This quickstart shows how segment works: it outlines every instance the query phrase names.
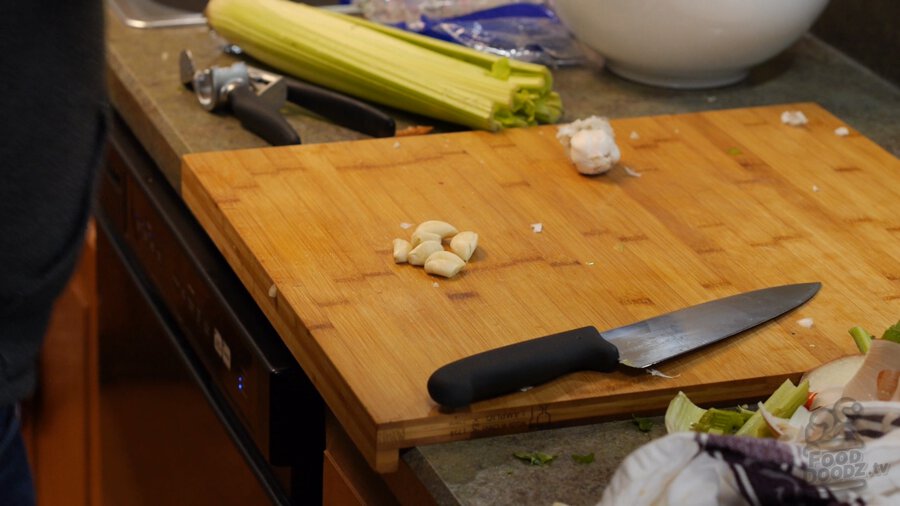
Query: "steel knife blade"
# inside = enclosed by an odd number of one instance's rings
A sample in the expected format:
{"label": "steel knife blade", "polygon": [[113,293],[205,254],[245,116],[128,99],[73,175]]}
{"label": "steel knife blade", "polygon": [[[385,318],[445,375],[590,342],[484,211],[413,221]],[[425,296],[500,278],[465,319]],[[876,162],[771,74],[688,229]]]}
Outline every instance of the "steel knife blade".
{"label": "steel knife blade", "polygon": [[591,326],[584,327],[521,342],[490,350],[449,363],[435,371],[428,380],[427,388],[432,399],[442,406],[456,408],[547,382],[569,373],[588,370],[608,372],[620,365],[644,368],[745,331],[775,318],[807,302],[819,291],[822,283],[814,282],[770,287],[710,301],[602,332]]}

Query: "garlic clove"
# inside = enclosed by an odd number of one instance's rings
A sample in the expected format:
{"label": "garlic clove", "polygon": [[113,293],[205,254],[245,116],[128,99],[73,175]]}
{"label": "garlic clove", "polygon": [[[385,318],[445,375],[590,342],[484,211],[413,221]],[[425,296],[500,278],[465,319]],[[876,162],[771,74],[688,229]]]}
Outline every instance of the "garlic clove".
{"label": "garlic clove", "polygon": [[450,237],[458,233],[458,230],[450,224],[439,220],[429,220],[418,225],[414,232],[427,232],[439,235],[442,238]]}
{"label": "garlic clove", "polygon": [[463,261],[468,262],[477,247],[478,239],[478,234],[472,231],[464,231],[454,235],[450,242],[450,247],[451,251],[460,257]]}
{"label": "garlic clove", "polygon": [[408,255],[413,247],[410,242],[396,237],[393,241],[393,256],[395,263],[407,263]]}
{"label": "garlic clove", "polygon": [[461,271],[465,265],[465,261],[454,253],[442,250],[432,253],[425,262],[424,268],[427,273],[441,276],[447,278],[451,278]]}
{"label": "garlic clove", "polygon": [[442,242],[442,236],[438,234],[432,232],[417,230],[412,234],[410,242],[413,248],[426,241],[433,241]]}
{"label": "garlic clove", "polygon": [[441,243],[437,241],[425,241],[413,248],[408,255],[407,260],[410,265],[420,266],[424,265],[428,257],[432,254],[439,251],[443,251],[443,247]]}

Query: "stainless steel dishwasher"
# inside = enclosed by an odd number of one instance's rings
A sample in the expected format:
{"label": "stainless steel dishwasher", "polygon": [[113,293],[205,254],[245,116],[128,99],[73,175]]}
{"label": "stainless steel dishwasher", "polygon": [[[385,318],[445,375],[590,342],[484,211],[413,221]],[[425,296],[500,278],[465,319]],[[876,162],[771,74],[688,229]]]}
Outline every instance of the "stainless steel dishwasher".
{"label": "stainless steel dishwasher", "polygon": [[324,404],[307,377],[219,253],[120,118],[114,116],[109,159],[101,175],[95,210],[98,224],[98,269],[102,470],[104,503],[112,505],[206,505],[321,504],[324,433]]}

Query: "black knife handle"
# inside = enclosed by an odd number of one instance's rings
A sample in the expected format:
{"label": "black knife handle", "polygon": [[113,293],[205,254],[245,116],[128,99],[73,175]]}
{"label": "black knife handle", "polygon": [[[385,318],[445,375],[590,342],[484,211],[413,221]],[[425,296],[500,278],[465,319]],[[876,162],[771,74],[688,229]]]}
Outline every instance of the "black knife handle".
{"label": "black knife handle", "polygon": [[329,120],[334,123],[370,136],[379,138],[394,136],[396,131],[395,120],[380,110],[362,101],[310,84],[291,79],[285,78],[288,92],[288,100]]}
{"label": "black knife handle", "polygon": [[229,104],[233,113],[237,117],[244,128],[260,137],[273,146],[292,145],[301,143],[300,137],[283,116],[277,110],[257,96],[250,86],[245,84],[236,86],[228,92]]}
{"label": "black knife handle", "polygon": [[428,391],[433,400],[445,407],[454,408],[466,406],[474,402],[513,392],[526,387],[539,385],[569,373],[586,370],[609,371],[617,367],[619,356],[617,348],[602,337],[595,327],[583,327],[494,349],[464,358],[441,367],[431,375],[428,381]]}

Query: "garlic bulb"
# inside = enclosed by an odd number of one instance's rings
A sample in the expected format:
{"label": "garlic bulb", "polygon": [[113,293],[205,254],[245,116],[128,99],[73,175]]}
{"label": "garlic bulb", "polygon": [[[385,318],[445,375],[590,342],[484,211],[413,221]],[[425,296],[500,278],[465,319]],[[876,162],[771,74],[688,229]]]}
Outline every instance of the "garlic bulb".
{"label": "garlic bulb", "polygon": [[580,173],[588,175],[602,174],[611,169],[621,159],[621,153],[615,141],[615,134],[607,118],[592,116],[582,120],[577,120],[569,124],[560,126],[557,132],[557,138],[567,149],[570,158]]}

